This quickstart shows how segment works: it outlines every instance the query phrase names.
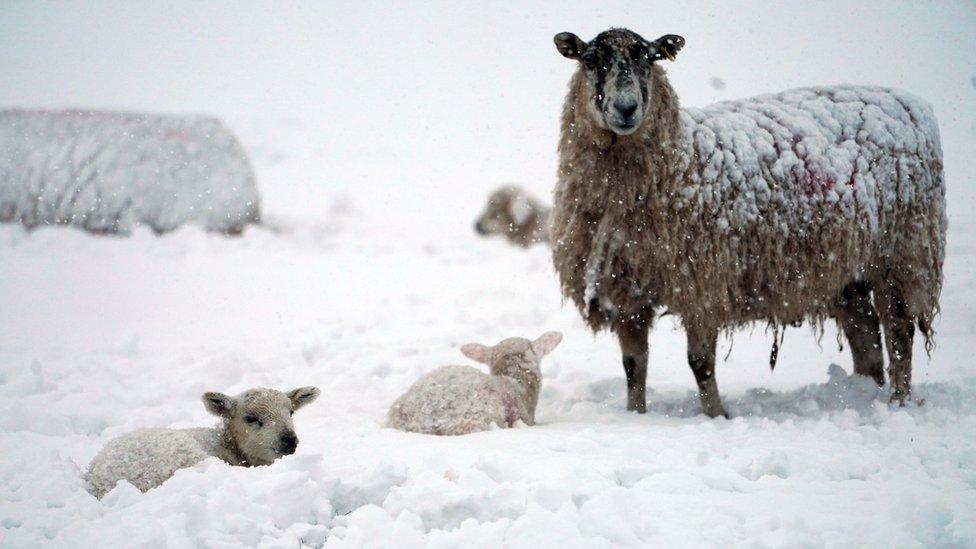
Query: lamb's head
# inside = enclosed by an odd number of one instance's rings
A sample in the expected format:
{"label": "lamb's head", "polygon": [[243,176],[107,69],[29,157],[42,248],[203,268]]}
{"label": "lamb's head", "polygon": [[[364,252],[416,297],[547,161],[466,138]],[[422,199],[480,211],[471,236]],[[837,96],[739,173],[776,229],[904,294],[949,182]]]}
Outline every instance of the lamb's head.
{"label": "lamb's head", "polygon": [[471,359],[489,366],[491,374],[508,376],[520,381],[538,383],[541,378],[540,362],[543,357],[551,352],[562,341],[562,334],[558,332],[547,332],[534,341],[522,338],[508,338],[493,346],[488,346],[475,343],[470,343],[462,346],[461,350],[464,355]]}
{"label": "lamb's head", "polygon": [[521,189],[515,186],[505,186],[494,191],[490,196],[485,208],[475,223],[475,229],[478,234],[485,235],[504,235],[524,226],[537,214],[538,207],[530,197]]}
{"label": "lamb's head", "polygon": [[318,398],[319,390],[314,387],[302,387],[285,393],[276,390],[261,388],[251,389],[236,396],[230,396],[216,392],[207,392],[202,397],[207,410],[223,419],[226,436],[249,465],[266,465],[285,455],[293,454],[297,450],[298,441],[291,416],[296,410]]}
{"label": "lamb's head", "polygon": [[587,109],[597,126],[620,135],[628,135],[636,132],[643,122],[651,100],[654,63],[662,59],[673,60],[686,41],[681,36],[669,34],[652,41],[646,40],[628,29],[611,29],[600,34],[587,44],[573,33],[565,32],[555,35],[554,41],[559,52],[564,56],[579,62],[579,69],[582,73],[588,98]]}

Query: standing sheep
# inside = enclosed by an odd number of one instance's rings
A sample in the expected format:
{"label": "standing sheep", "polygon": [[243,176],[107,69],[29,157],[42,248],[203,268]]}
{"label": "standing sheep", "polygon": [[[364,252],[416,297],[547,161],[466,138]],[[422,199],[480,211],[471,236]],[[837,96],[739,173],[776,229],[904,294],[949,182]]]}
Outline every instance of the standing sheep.
{"label": "standing sheep", "polygon": [[388,426],[405,431],[439,435],[461,435],[490,429],[494,426],[511,427],[519,420],[530,426],[535,424],[535,412],[541,384],[540,360],[555,348],[563,338],[560,332],[547,332],[534,341],[521,338],[508,338],[492,347],[472,343],[462,346],[461,352],[469,358],[489,366],[490,375],[468,366],[444,366],[427,374],[414,383],[391,407],[388,413]]}
{"label": "standing sheep", "polygon": [[548,225],[550,209],[528,194],[521,187],[511,185],[498,188],[491,194],[483,212],[475,223],[475,231],[482,236],[503,235],[510,243],[527,248],[537,243],[548,243],[549,230]]}
{"label": "standing sheep", "polygon": [[711,417],[725,415],[714,376],[717,335],[755,321],[766,321],[777,333],[783,326],[805,320],[818,327],[834,316],[851,344],[855,371],[884,384],[880,326],[885,328],[893,400],[903,404],[910,395],[912,340],[917,325],[930,349],[942,280],[946,225],[942,158],[937,125],[930,105],[904,92],[877,87],[843,86],[808,88],[718,104],[701,109],[683,109],[657,60],[674,58],[686,41],[672,34],[650,42],[626,29],[611,29],[587,43],[569,32],[554,36],[559,53],[580,63],[571,81],[562,116],[559,168],[552,223],[553,258],[564,295],[571,298],[593,331],[609,327],[619,338],[628,387],[628,409],[644,413],[649,329],[659,306],[678,314],[687,334],[689,364],[697,382],[704,412]]}
{"label": "standing sheep", "polygon": [[233,397],[215,391],[203,394],[203,402],[209,412],[222,418],[221,424],[212,428],[176,429],[141,429],[113,439],[95,457],[89,467],[86,477],[89,491],[99,499],[115,487],[119,480],[126,480],[144,492],[161,484],[172,476],[178,469],[190,467],[212,456],[216,457],[231,465],[242,466],[268,465],[280,457],[294,453],[298,444],[291,417],[294,411],[315,400],[320,393],[316,387],[302,387],[286,393],[271,389],[255,388]]}

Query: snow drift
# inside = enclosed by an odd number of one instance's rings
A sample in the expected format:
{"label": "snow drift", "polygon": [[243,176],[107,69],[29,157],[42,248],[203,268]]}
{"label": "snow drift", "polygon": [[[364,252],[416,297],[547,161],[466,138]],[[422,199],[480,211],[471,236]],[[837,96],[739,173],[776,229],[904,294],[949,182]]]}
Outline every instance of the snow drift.
{"label": "snow drift", "polygon": [[146,225],[159,235],[187,223],[194,223],[212,231],[238,235],[247,224],[259,221],[259,198],[251,165],[240,143],[218,119],[199,116],[178,117],[118,112],[82,111],[0,110],[0,222],[15,222],[31,228],[43,225],[71,225],[99,234],[129,234],[136,225]]}

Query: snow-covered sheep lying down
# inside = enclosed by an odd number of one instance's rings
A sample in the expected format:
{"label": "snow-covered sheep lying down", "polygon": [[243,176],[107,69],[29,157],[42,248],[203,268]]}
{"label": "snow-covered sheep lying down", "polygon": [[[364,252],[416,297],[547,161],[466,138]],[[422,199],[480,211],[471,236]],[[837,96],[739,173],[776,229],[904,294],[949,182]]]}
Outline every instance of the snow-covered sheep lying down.
{"label": "snow-covered sheep lying down", "polygon": [[548,244],[549,236],[548,224],[550,209],[520,187],[511,185],[498,188],[491,193],[483,211],[475,223],[475,231],[479,234],[485,236],[501,235],[513,244],[524,247],[528,247],[538,243]]}
{"label": "snow-covered sheep lying down", "polygon": [[143,492],[158,486],[170,478],[178,469],[190,467],[212,456],[220,459],[231,465],[246,466],[268,465],[280,457],[294,453],[298,443],[291,417],[294,411],[315,400],[320,393],[316,387],[303,387],[284,393],[272,389],[254,388],[232,397],[221,393],[211,392],[203,394],[203,401],[208,411],[221,418],[221,423],[211,428],[175,429],[154,428],[138,430],[112,439],[93,459],[86,475],[89,491],[99,499],[115,487],[120,480],[128,481]]}
{"label": "snow-covered sheep lying down", "polygon": [[473,343],[462,346],[461,351],[466,357],[489,366],[490,375],[468,366],[444,366],[423,376],[390,407],[387,423],[390,427],[406,431],[439,435],[461,435],[490,429],[494,426],[506,428],[520,421],[533,426],[541,383],[540,361],[561,342],[562,334],[558,332],[547,332],[534,341],[521,338],[508,338],[492,347]]}
{"label": "snow-covered sheep lying down", "polygon": [[212,231],[237,235],[250,223],[259,222],[259,197],[248,155],[233,134],[216,118],[197,116],[168,116],[127,112],[22,110],[0,110],[0,189],[0,222],[19,223],[28,228],[49,225],[70,225],[98,234],[129,234],[137,226],[146,226],[158,234],[171,231],[188,222]]}

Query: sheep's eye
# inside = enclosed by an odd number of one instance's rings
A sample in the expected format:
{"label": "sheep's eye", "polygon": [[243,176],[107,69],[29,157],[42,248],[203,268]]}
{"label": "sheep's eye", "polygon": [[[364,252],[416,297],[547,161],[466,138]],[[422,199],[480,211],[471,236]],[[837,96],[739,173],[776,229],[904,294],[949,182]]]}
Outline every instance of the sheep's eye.
{"label": "sheep's eye", "polygon": [[289,415],[292,416],[293,416],[294,412],[294,410],[289,410]]}
{"label": "sheep's eye", "polygon": [[262,422],[256,417],[251,415],[247,415],[249,416],[245,416],[244,420],[247,424],[261,426]]}

